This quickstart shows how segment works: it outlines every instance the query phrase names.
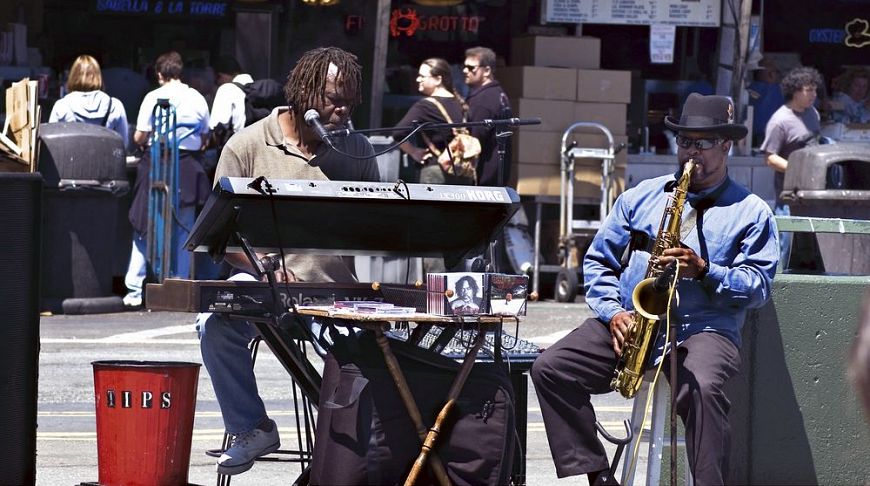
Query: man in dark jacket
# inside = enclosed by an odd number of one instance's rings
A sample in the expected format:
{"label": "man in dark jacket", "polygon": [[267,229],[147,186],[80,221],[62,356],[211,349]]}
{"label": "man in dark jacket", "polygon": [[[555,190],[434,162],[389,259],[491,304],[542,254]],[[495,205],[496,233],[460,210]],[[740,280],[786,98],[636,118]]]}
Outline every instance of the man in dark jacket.
{"label": "man in dark jacket", "polygon": [[[468,121],[480,121],[486,119],[510,118],[510,104],[507,96],[494,76],[496,60],[496,55],[491,49],[483,47],[474,47],[466,50],[463,70],[465,82],[470,89],[467,99],[469,109],[467,117]],[[478,184],[484,186],[505,186],[509,179],[510,157],[506,152],[500,165],[496,139],[496,130],[483,126],[471,128],[471,133],[481,141],[482,152],[477,167]],[[509,145],[506,140],[505,151]]]}

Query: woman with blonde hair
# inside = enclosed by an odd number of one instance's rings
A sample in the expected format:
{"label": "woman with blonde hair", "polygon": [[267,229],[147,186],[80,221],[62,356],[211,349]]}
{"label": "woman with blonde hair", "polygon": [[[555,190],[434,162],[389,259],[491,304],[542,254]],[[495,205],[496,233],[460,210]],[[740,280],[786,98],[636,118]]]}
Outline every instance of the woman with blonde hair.
{"label": "woman with blonde hair", "polygon": [[49,123],[58,122],[82,122],[104,126],[118,133],[122,138],[126,149],[128,142],[128,123],[125,109],[121,101],[102,91],[103,83],[100,66],[96,59],[89,55],[81,55],[73,63],[66,85],[68,94],[55,103],[49,117]]}

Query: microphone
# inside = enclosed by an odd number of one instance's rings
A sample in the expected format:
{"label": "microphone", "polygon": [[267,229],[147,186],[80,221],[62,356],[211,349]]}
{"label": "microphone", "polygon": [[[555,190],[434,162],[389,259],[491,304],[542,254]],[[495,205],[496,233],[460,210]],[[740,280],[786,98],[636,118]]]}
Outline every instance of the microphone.
{"label": "microphone", "polygon": [[677,265],[676,261],[672,261],[667,265],[659,276],[655,280],[652,286],[655,291],[660,292],[664,292],[668,290],[676,272]]}
{"label": "microphone", "polygon": [[320,139],[324,142],[331,148],[335,148],[328,133],[320,121],[319,114],[315,109],[309,109],[304,114],[304,119],[307,125],[313,129]]}
{"label": "microphone", "polygon": [[511,127],[523,125],[536,125],[541,124],[541,118],[531,118],[527,119],[515,118],[506,118],[504,119],[485,119],[481,121],[487,126],[511,126]]}

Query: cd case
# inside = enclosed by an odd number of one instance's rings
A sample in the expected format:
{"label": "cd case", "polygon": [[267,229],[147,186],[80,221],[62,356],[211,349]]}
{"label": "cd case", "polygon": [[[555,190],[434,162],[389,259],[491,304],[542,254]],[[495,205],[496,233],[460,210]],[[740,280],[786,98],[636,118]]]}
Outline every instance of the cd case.
{"label": "cd case", "polygon": [[526,302],[528,291],[528,276],[491,273],[459,272],[448,272],[444,273],[431,273],[427,275],[427,312],[438,315],[456,315],[460,316],[477,315],[496,315],[517,316],[526,315]]}

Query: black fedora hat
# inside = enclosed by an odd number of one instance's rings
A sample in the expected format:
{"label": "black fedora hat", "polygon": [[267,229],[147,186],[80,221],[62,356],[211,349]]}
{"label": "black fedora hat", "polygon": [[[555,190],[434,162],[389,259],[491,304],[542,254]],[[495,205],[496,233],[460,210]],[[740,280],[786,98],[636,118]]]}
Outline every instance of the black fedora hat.
{"label": "black fedora hat", "polygon": [[677,131],[708,132],[718,134],[725,138],[732,140],[738,140],[744,138],[748,132],[747,126],[734,123],[734,106],[730,99],[724,96],[708,95],[703,95],[696,93],[691,93],[687,98],[684,104],[679,121],[669,116],[665,117],[664,123],[667,128]]}

